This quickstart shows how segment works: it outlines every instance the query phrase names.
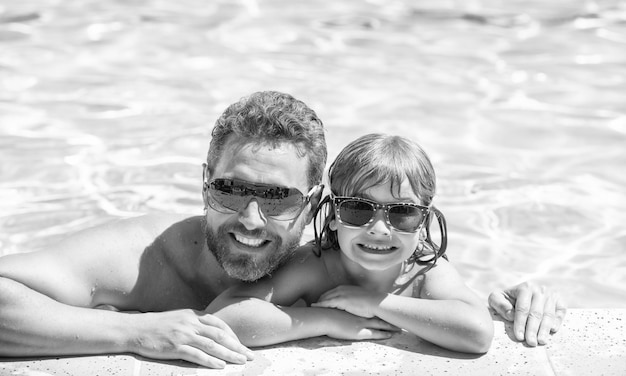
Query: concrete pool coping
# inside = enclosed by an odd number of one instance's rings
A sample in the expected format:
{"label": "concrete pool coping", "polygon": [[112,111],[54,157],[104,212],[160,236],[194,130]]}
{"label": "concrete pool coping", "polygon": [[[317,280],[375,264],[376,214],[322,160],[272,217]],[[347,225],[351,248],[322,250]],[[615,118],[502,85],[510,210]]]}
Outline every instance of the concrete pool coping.
{"label": "concrete pool coping", "polygon": [[222,370],[209,370],[181,361],[164,362],[147,359],[130,354],[122,355],[26,359],[0,358],[0,375],[27,375],[31,376],[62,375],[117,375],[121,376],[160,375],[412,375],[571,375],[626,375],[626,309],[570,309],[559,332],[553,335],[547,345],[531,348],[513,340],[511,325],[496,319],[494,340],[488,354],[474,355],[452,352],[433,345],[407,334],[400,334],[388,340],[373,342],[358,342],[342,341],[321,337],[256,349],[256,359],[244,365],[228,365]]}

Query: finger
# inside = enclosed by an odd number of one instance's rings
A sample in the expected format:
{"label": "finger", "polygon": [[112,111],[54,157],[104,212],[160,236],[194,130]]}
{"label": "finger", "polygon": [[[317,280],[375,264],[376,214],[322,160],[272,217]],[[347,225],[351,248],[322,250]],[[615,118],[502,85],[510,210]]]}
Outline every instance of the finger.
{"label": "finger", "polygon": [[488,302],[491,308],[495,310],[498,315],[508,321],[514,321],[514,313],[513,311],[514,307],[504,294],[500,292],[493,292],[489,295]]}
{"label": "finger", "polygon": [[372,318],[367,320],[367,326],[372,329],[376,329],[395,332],[400,332],[402,329],[381,319],[377,318]]}
{"label": "finger", "polygon": [[214,357],[194,347],[185,345],[181,347],[179,357],[183,360],[203,366],[208,368],[217,369],[223,369],[226,365],[225,361]]}
{"label": "finger", "polygon": [[528,345],[532,347],[537,346],[537,336],[539,328],[544,316],[544,310],[546,303],[546,298],[542,287],[542,291],[536,294],[533,294],[530,310],[528,313],[525,331],[525,340]]}
{"label": "finger", "polygon": [[199,321],[203,324],[207,326],[220,328],[221,329],[228,334],[236,338],[236,335],[229,326],[225,322],[215,315],[202,312],[197,312]]}
{"label": "finger", "polygon": [[220,329],[213,327],[205,327],[198,330],[198,335],[190,345],[213,357],[232,363],[239,364],[244,364],[248,359],[246,352],[250,351],[241,344],[237,339],[230,336]]}
{"label": "finger", "polygon": [[519,293],[515,302],[514,312],[514,334],[517,340],[523,341],[527,323],[528,316],[531,308],[532,296],[532,292],[528,289],[522,289]]}
{"label": "finger", "polygon": [[331,299],[337,296],[337,288],[332,288],[334,289],[329,290],[324,293],[319,297],[318,302]]}
{"label": "finger", "polygon": [[392,337],[394,333],[389,331],[380,330],[367,328],[364,328],[358,332],[358,338],[361,339],[387,339]]}
{"label": "finger", "polygon": [[332,300],[328,300],[320,301],[311,304],[312,307],[327,308],[337,308],[337,303],[334,299]]}
{"label": "finger", "polygon": [[543,312],[543,316],[540,323],[539,330],[537,336],[537,343],[543,345],[547,343],[550,333],[555,321],[555,315],[556,303],[554,295],[550,294],[546,299],[544,308]]}
{"label": "finger", "polygon": [[199,334],[219,344],[230,351],[230,356],[233,357],[235,353],[242,355],[249,360],[254,359],[254,353],[240,342],[238,338],[229,326],[223,321],[217,317],[209,314],[205,314],[199,317],[200,321],[204,325],[199,332]]}
{"label": "finger", "polygon": [[555,317],[555,321],[552,329],[551,330],[553,333],[558,331],[559,330],[564,319],[567,311],[566,305],[563,300],[559,297],[557,297],[556,300]]}
{"label": "finger", "polygon": [[[237,343],[240,343],[237,336],[227,323],[222,320],[218,317],[212,314],[208,314],[203,312],[201,312],[199,317],[199,321],[206,326],[210,327],[214,327],[218,328],[222,330],[228,335],[235,339]],[[249,349],[242,345],[240,345],[244,348],[249,351]]]}

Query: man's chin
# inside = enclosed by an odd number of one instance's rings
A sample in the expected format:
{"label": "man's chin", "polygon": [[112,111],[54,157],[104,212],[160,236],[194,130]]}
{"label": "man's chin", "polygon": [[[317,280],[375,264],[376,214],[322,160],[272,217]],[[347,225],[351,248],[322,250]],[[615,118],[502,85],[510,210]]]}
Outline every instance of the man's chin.
{"label": "man's chin", "polygon": [[217,261],[230,277],[244,281],[250,282],[255,281],[274,271],[278,267],[291,255],[298,245],[302,234],[298,233],[284,240],[278,236],[266,236],[266,241],[259,246],[250,246],[237,241],[232,234],[233,229],[225,227],[214,232],[206,225],[205,230],[206,241],[209,250],[215,257]]}
{"label": "man's chin", "polygon": [[243,262],[240,260],[235,262],[229,261],[222,263],[222,267],[230,277],[247,282],[253,282],[261,278],[271,272],[265,268],[261,270],[255,263],[250,260]]}

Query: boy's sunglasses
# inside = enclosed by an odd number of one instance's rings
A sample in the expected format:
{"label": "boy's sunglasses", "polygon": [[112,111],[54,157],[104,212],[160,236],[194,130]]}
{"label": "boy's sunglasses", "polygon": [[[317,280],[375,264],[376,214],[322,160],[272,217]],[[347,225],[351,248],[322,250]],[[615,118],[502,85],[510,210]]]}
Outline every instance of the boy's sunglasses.
{"label": "boy's sunglasses", "polygon": [[401,232],[416,232],[425,222],[428,217],[429,211],[429,207],[411,203],[400,203],[382,204],[368,199],[356,197],[342,197],[332,196],[336,217],[341,224],[358,227],[370,224],[374,220],[377,210],[383,209],[385,222],[392,228]]}
{"label": "boy's sunglasses", "polygon": [[297,217],[310,198],[310,194],[305,197],[298,189],[280,186],[255,183],[235,179],[219,178],[211,181],[205,184],[205,188],[208,205],[216,211],[229,214],[240,211],[246,208],[250,201],[254,199],[257,203],[261,211],[267,216],[277,220],[291,220]]}

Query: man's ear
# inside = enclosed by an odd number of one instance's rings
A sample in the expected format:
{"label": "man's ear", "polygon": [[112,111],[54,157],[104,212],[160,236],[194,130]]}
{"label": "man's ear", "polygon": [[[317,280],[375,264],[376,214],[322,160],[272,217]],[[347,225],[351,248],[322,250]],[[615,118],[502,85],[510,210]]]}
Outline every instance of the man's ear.
{"label": "man's ear", "polygon": [[319,184],[314,187],[310,197],[310,203],[313,208],[317,208],[321,201],[323,196],[324,186],[323,184]]}
{"label": "man's ear", "polygon": [[309,210],[306,219],[305,223],[308,224],[312,221],[317,211],[323,196],[324,190],[324,184],[319,184],[312,188],[309,192],[309,204],[308,202]]}
{"label": "man's ear", "polygon": [[208,167],[206,163],[201,164],[203,168],[202,183],[202,194],[205,210],[208,206],[208,196],[207,198],[208,182],[209,176]]}

